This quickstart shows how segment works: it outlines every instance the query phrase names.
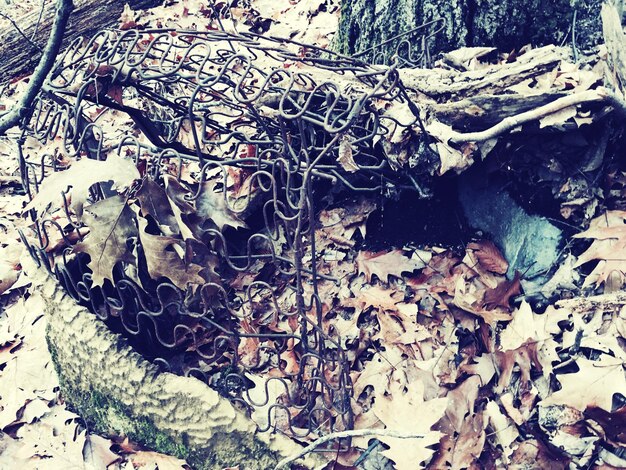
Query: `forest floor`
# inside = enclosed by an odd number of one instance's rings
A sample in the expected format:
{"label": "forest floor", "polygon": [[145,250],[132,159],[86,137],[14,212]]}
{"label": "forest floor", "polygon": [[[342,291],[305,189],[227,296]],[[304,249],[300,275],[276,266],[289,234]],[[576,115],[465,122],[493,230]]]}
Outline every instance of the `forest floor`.
{"label": "forest floor", "polygon": [[[408,469],[423,461],[433,468],[626,468],[626,424],[626,294],[626,165],[623,161],[623,128],[612,120],[610,106],[574,104],[509,126],[507,134],[455,146],[448,143],[461,135],[435,119],[423,130],[438,138],[435,197],[425,202],[402,197],[391,202],[383,197],[338,199],[319,210],[316,231],[321,273],[340,278],[338,283],[320,283],[319,296],[325,300],[323,326],[344,338],[354,392],[355,429],[378,428],[420,434],[422,439],[408,441],[386,436],[354,439],[352,451],[339,456],[327,468],[388,469]],[[103,436],[93,433],[86,422],[66,407],[45,341],[45,300],[33,292],[19,262],[25,252],[18,231],[29,231],[30,221],[21,213],[28,200],[22,189],[14,134],[0,141],[0,343],[0,467],[45,469],[74,468],[118,469],[147,468],[169,469],[186,468],[185,461],[146,449],[122,436]],[[463,49],[447,55],[435,67],[440,82],[461,76],[482,83],[485,90],[540,101],[545,96],[591,96],[612,80],[606,73],[606,49],[584,62],[574,63],[558,48],[547,47],[497,55],[491,48]],[[251,7],[230,8],[229,28],[279,36],[327,48],[338,25],[339,1],[252,0]],[[144,12],[124,11],[120,27],[153,26],[194,28],[208,21],[204,1],[178,1]],[[212,204],[220,209],[218,229],[235,229],[246,224],[225,207],[218,206],[223,192],[214,190]],[[275,281],[260,264],[253,272],[234,277],[229,287],[239,294],[250,281]],[[265,314],[273,332],[294,333],[293,317]],[[248,338],[241,344],[243,360],[255,361],[259,341]],[[338,160],[346,171],[353,171],[352,148],[341,144]],[[410,132],[390,132],[389,149],[407,144]],[[300,367],[294,346],[281,356],[290,371]],[[445,102],[430,103],[438,119],[454,116]],[[270,380],[283,371],[263,370],[251,381]],[[248,175],[241,171],[236,189],[226,188],[242,196]],[[276,295],[282,306],[292,301],[287,288]],[[515,82],[510,70],[533,74]],[[472,111],[482,103],[481,93],[470,107]],[[189,168],[183,168],[190,182],[196,177]],[[474,188],[484,178],[490,187]],[[473,172],[458,177],[474,162]],[[407,117],[398,111],[396,123]],[[526,67],[541,60],[541,67]],[[103,120],[112,129],[116,122]]]}

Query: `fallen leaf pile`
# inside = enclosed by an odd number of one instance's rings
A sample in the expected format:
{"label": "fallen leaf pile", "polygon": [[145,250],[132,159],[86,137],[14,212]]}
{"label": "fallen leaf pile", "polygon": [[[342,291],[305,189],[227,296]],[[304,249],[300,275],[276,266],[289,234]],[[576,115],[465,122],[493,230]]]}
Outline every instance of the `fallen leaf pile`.
{"label": "fallen leaf pile", "polygon": [[44,300],[38,295],[26,295],[19,297],[15,295],[3,299],[10,304],[0,315],[0,467],[44,470],[73,469],[132,470],[138,468],[189,469],[183,460],[149,451],[121,437],[105,438],[88,431],[79,415],[67,409],[59,392],[59,384],[45,338],[46,321]]}
{"label": "fallen leaf pile", "polygon": [[[587,229],[574,238],[592,241],[578,258],[570,254],[565,270],[595,266],[582,285],[567,284],[561,301],[542,311],[524,300],[521,283],[524,273],[509,273],[509,264],[493,241],[478,238],[461,249],[406,245],[369,250],[367,220],[380,206],[380,196],[328,195],[314,215],[315,252],[307,239],[302,259],[317,267],[318,283],[304,283],[308,321],[317,323],[345,352],[349,368],[355,429],[385,429],[417,435],[409,441],[384,435],[354,438],[350,451],[331,456],[345,466],[379,465],[371,468],[624,468],[626,448],[626,297],[619,292],[626,280],[626,212],[611,209],[597,216],[610,199],[615,206],[626,199],[619,190],[624,175],[610,173],[612,193],[601,194],[555,160],[545,160],[537,174],[552,186],[562,218]],[[280,224],[268,223],[269,234],[248,239],[272,197],[259,175],[242,168],[204,170],[196,163],[162,157],[159,178],[151,176],[147,154],[135,155],[136,161],[108,149],[106,161],[68,158],[60,137],[42,147],[32,139],[26,140],[26,154],[52,154],[61,170],[47,177],[26,207],[51,221],[41,240],[51,265],[85,259],[94,288],[107,289],[123,274],[150,292],[157,283],[168,283],[184,292],[186,310],[224,320],[234,331],[255,336],[241,337],[235,353],[255,386],[243,391],[254,404],[250,417],[263,428],[274,403],[285,403],[298,384],[280,381],[306,369],[308,363],[296,338],[280,341],[262,334],[290,336],[300,331],[294,274],[278,262],[293,256],[294,246]],[[111,440],[87,433],[78,416],[64,408],[43,336],[45,322],[42,299],[25,295],[0,316],[0,447],[0,464],[49,468],[92,466],[96,468],[186,468],[183,461],[139,449],[121,438]],[[467,82],[484,80],[488,91],[503,87],[521,97],[593,89],[601,76],[597,64],[581,70],[550,48],[499,55],[495,61],[480,58],[494,51],[464,49],[444,59],[460,66]],[[393,167],[411,167],[415,134],[426,131],[436,139],[433,173],[461,172],[494,149],[498,140],[458,145],[449,143],[454,123],[444,119],[451,111],[435,99],[426,101],[427,125],[422,130],[409,109],[398,103],[375,102],[391,131],[380,143]],[[224,20],[247,31],[274,34],[326,47],[331,42],[339,12],[338,1],[297,2],[258,0],[252,8],[224,7]],[[222,370],[232,362],[231,352],[214,347],[222,332],[189,315],[173,335],[173,372],[204,374],[210,385],[224,392]],[[150,27],[215,28],[216,10],[199,1],[185,0],[144,12],[124,11],[121,29]],[[24,292],[20,277],[17,229],[10,227],[0,249],[0,296]],[[582,127],[595,119],[587,109],[574,106],[541,118],[538,128]],[[105,148],[134,126],[121,112],[88,109],[106,132]],[[345,135],[338,145],[336,159],[347,173],[357,173],[351,142]],[[548,57],[540,70],[523,80],[496,81],[544,54]],[[292,410],[276,427],[304,429],[308,426],[306,410]],[[0,198],[0,210],[16,219],[27,199],[12,195]],[[464,86],[457,72],[441,67],[442,79],[455,94]],[[105,94],[115,101],[144,107],[127,90],[111,89]],[[175,141],[193,147],[192,124],[182,123]],[[234,146],[227,149],[239,157],[255,156],[255,146]],[[587,298],[573,296],[596,289],[605,295]],[[337,372],[326,371],[330,385],[340,384]],[[109,196],[94,203],[94,187]],[[408,70],[406,80],[428,87]],[[588,171],[594,171],[594,155],[586,155]],[[561,287],[559,270],[550,282]]]}

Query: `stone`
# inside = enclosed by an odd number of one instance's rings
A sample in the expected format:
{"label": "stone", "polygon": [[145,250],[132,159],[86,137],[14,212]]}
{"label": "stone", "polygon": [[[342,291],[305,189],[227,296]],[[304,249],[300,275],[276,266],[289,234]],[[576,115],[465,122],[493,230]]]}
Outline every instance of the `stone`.
{"label": "stone", "polygon": [[459,177],[459,199],[468,223],[475,229],[482,231],[498,246],[509,263],[508,277],[512,278],[517,270],[522,276],[522,285],[526,295],[531,295],[541,290],[541,286],[549,280],[550,276],[558,264],[563,235],[561,231],[544,217],[527,213],[507,191],[505,181],[493,181],[478,169],[472,169]]}

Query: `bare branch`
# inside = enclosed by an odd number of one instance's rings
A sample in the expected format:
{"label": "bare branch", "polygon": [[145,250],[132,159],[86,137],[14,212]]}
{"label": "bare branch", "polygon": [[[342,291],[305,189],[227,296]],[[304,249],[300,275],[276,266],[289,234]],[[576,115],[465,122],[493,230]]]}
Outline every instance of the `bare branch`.
{"label": "bare branch", "polygon": [[357,430],[340,431],[328,434],[319,438],[296,454],[292,456],[283,459],[275,466],[274,470],[280,470],[287,467],[290,464],[300,458],[303,457],[321,445],[332,440],[340,439],[350,437],[358,437],[376,435],[404,439],[416,439],[425,437],[421,434],[409,434],[386,429],[361,429]]}
{"label": "bare branch", "polygon": [[491,127],[483,131],[463,133],[451,130],[440,137],[451,143],[482,142],[501,135],[523,124],[540,119],[569,107],[587,103],[600,102],[605,102],[616,108],[617,112],[623,112],[624,108],[624,104],[620,101],[616,95],[603,88],[599,88],[594,90],[590,90],[565,96],[547,104],[520,114],[508,117]]}
{"label": "bare branch", "polygon": [[40,26],[43,15],[45,9],[46,3],[47,0],[41,0],[41,7],[40,9],[38,19],[35,28],[31,37],[31,40],[34,40],[39,30],[39,26]]}
{"label": "bare branch", "polygon": [[15,105],[11,111],[0,118],[0,135],[4,135],[6,131],[17,124],[28,112],[32,105],[34,100],[47,78],[54,64],[60,49],[68,20],[73,9],[73,4],[72,0],[57,0],[56,13],[51,33],[40,61],[32,75],[26,90],[19,102]]}

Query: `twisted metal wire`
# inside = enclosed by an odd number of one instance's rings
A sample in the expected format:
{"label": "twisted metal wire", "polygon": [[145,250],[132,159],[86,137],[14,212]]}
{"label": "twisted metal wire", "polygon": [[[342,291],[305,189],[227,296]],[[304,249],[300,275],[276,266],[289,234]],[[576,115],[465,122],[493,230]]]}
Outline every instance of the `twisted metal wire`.
{"label": "twisted metal wire", "polygon": [[[163,187],[165,180],[184,196],[179,204],[192,209],[204,195],[209,180],[221,189],[224,206],[234,214],[262,219],[260,226],[242,238],[214,227],[203,229],[198,243],[204,256],[219,260],[219,277],[201,286],[193,296],[165,278],[154,280],[122,263],[115,266],[114,281],[94,286],[86,255],[71,250],[86,234],[69,204],[70,187],[62,193],[63,206],[58,212],[32,213],[38,244],[27,244],[32,255],[56,276],[75,300],[87,306],[114,330],[125,335],[140,352],[167,371],[198,377],[247,409],[266,410],[267,418],[262,430],[277,430],[302,439],[352,427],[350,366],[338,334],[324,322],[323,305],[333,303],[321,294],[321,285],[337,280],[318,272],[319,257],[316,248],[317,202],[322,194],[338,186],[371,194],[406,188],[422,190],[409,170],[391,166],[381,143],[398,129],[418,133],[421,124],[415,106],[409,123],[384,112],[390,104],[408,106],[406,92],[398,78],[398,62],[382,67],[300,43],[246,33],[161,30],[102,31],[89,40],[75,40],[59,60],[52,77],[23,126],[26,137],[19,153],[24,187],[32,200],[49,174],[66,169],[76,158],[104,159],[114,153],[134,160],[145,176]],[[234,287],[233,279],[260,267],[273,271],[274,281],[254,280],[244,287]],[[140,131],[138,135],[102,124],[106,113],[117,113],[116,121],[131,120]],[[234,203],[228,192],[237,175],[246,175],[249,188]],[[272,370],[260,400],[249,375]],[[92,203],[112,195],[110,184],[91,187]],[[271,325],[279,319],[294,323],[293,332],[275,331]],[[355,168],[346,168],[339,156],[348,149]],[[32,142],[53,143],[54,150],[43,154]],[[193,167],[192,183],[185,187],[182,170]],[[440,22],[432,22],[420,28],[425,39]],[[247,341],[254,345],[254,352],[243,353]],[[269,389],[281,390],[275,402]],[[131,239],[142,258],[142,245]]]}

